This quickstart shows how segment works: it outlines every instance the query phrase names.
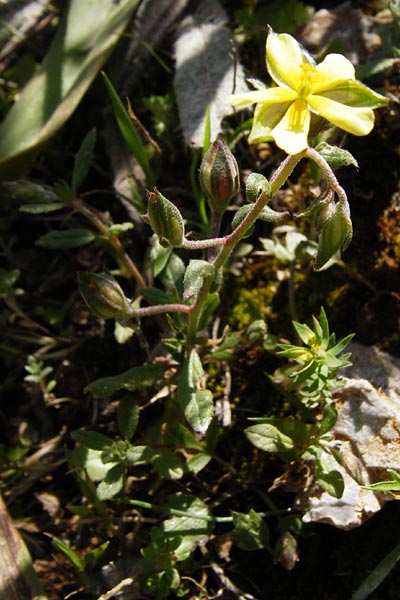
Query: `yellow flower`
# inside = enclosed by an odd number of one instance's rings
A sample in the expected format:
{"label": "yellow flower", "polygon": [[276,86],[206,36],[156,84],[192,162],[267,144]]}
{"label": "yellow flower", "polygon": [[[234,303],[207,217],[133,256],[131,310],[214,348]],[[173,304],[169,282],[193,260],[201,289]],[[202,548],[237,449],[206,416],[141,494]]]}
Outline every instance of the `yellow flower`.
{"label": "yellow flower", "polygon": [[289,154],[295,154],[307,149],[311,115],[317,115],[355,136],[367,135],[372,129],[374,124],[374,109],[387,103],[388,99],[355,80],[354,68],[350,61],[340,54],[330,54],[317,66],[313,60],[290,34],[277,34],[271,31],[267,37],[266,48],[266,60],[268,72],[277,86],[266,89],[256,85],[260,89],[230,96],[227,101],[234,106],[244,106],[256,103],[252,130],[248,140],[253,143],[274,140],[278,146]]}

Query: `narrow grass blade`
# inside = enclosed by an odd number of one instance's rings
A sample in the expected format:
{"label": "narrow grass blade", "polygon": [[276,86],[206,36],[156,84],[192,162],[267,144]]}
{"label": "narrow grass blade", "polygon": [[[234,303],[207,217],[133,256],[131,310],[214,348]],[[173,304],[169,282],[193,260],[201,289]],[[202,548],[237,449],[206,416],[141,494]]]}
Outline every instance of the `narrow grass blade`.
{"label": "narrow grass blade", "polygon": [[400,559],[400,544],[393,549],[367,577],[361,584],[352,597],[351,600],[366,600],[384,580]]}

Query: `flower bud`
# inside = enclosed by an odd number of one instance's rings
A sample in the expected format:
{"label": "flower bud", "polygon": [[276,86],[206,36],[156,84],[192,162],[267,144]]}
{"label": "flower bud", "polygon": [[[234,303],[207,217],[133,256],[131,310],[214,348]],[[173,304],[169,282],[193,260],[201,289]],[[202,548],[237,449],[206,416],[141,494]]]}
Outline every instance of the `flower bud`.
{"label": "flower bud", "polygon": [[120,319],[126,317],[129,307],[129,303],[122,289],[118,283],[112,276],[105,273],[101,273],[79,272],[78,276],[79,290],[85,302],[91,311],[99,317],[105,319],[116,318]]}
{"label": "flower bud", "polygon": [[352,238],[352,225],[349,208],[347,202],[341,201],[330,206],[330,213],[329,218],[325,218],[324,222],[320,231],[317,256],[315,262],[314,269],[319,270],[329,261],[338,250],[345,250],[348,246]]}
{"label": "flower bud", "polygon": [[148,201],[148,212],[145,219],[150,225],[155,233],[159,236],[161,245],[166,246],[173,246],[180,247],[184,238],[184,223],[181,213],[175,205],[161,194],[155,187],[153,192],[147,191]]}
{"label": "flower bud", "polygon": [[336,204],[334,198],[334,194],[330,191],[327,196],[322,199],[318,199],[318,203],[313,206],[313,225],[317,234],[320,234],[324,226],[332,217],[336,211]]}
{"label": "flower bud", "polygon": [[222,213],[225,209],[231,200],[238,192],[240,188],[239,169],[236,160],[225,141],[220,136],[218,139],[211,144],[204,157],[199,172],[200,182],[203,190],[207,197],[213,211],[217,213]]}

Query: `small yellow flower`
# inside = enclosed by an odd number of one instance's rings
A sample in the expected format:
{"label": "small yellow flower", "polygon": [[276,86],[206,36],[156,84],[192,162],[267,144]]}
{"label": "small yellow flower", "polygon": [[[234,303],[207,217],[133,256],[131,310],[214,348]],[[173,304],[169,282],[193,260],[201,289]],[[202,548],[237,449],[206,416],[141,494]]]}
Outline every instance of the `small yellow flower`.
{"label": "small yellow flower", "polygon": [[311,57],[303,50],[295,39],[289,34],[277,34],[271,31],[267,37],[266,48],[266,60],[268,72],[277,86],[266,89],[257,85],[259,89],[230,96],[227,101],[234,106],[244,106],[256,103],[252,130],[248,140],[253,143],[272,140],[288,154],[295,154],[307,149],[311,115],[316,115],[354,135],[366,135],[372,130],[374,123],[374,109],[387,103],[388,99],[355,80],[354,68],[350,61],[340,54],[330,54],[317,66]]}

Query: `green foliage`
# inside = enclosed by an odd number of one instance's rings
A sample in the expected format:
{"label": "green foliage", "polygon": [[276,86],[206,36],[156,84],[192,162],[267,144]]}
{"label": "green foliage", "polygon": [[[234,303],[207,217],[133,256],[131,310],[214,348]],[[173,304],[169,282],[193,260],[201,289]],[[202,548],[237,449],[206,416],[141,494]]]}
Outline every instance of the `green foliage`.
{"label": "green foliage", "polygon": [[252,509],[250,509],[249,513],[245,514],[234,511],[232,512],[234,527],[232,534],[235,541],[239,548],[249,551],[259,550],[260,549],[269,547],[269,542],[270,536],[268,527],[262,517]]}
{"label": "green foliage", "polygon": [[193,348],[185,359],[181,371],[178,376],[178,387],[177,398],[184,410],[185,415],[188,421],[194,430],[202,433],[206,432],[210,424],[214,414],[214,408],[212,400],[212,394],[210,390],[199,389],[204,372],[199,355]]}
{"label": "green foliage", "polygon": [[54,547],[66,556],[74,567],[83,586],[90,586],[90,581],[87,572],[87,568],[93,565],[97,561],[99,560],[108,547],[110,542],[106,541],[98,547],[92,550],[85,555],[83,559],[80,558],[76,552],[61,539],[54,536],[52,540]]}
{"label": "green foliage", "polygon": [[148,185],[151,186],[155,183],[153,171],[150,165],[147,150],[140,137],[136,129],[128,112],[125,108],[110,80],[105,73],[102,73],[106,87],[110,96],[114,112],[117,122],[119,128],[132,153],[144,171]]}
{"label": "green foliage", "polygon": [[171,538],[166,538],[163,531],[157,527],[153,527],[150,532],[151,540],[149,545],[141,549],[144,585],[154,596],[158,600],[168,597],[172,591],[177,591],[180,584],[180,578],[179,573],[175,566],[176,561],[175,552],[180,543],[179,537]]}
{"label": "green foliage", "polygon": [[378,492],[400,492],[400,474],[395,471],[391,469],[388,469],[387,472],[390,477],[389,480],[377,482],[369,485],[368,488]]}
{"label": "green foliage", "polygon": [[322,142],[315,148],[328,163],[330,167],[334,170],[344,166],[353,166],[358,168],[358,164],[356,160],[349,151],[339,147],[330,145],[325,142]]}
{"label": "green foliage", "polygon": [[[63,281],[65,274],[64,256],[86,270],[78,275],[80,294],[94,316],[89,319],[78,303],[65,301],[64,288],[59,292],[72,318],[66,327],[50,318],[45,305],[35,307],[35,316],[45,319],[50,329],[32,321],[16,303],[26,248],[0,274],[0,293],[6,308],[2,319],[32,327],[45,348],[41,355],[29,349],[24,380],[48,401],[56,383],[49,361],[51,356],[66,358],[60,370],[64,375],[73,356],[78,392],[40,408],[53,411],[64,426],[64,406],[73,408],[80,421],[65,423],[75,446],[65,448],[69,473],[83,499],[68,506],[80,532],[110,540],[110,553],[136,565],[135,583],[148,598],[219,596],[227,586],[239,597],[248,595],[222,575],[220,591],[199,583],[226,545],[234,545],[235,560],[242,560],[243,552],[260,552],[290,570],[300,557],[297,540],[302,528],[301,514],[286,505],[292,498],[279,493],[275,507],[274,489],[289,482],[291,472],[306,470],[312,484],[338,499],[344,494],[344,479],[335,464],[333,429],[338,416],[332,392],[341,382],[339,371],[350,364],[346,347],[352,335],[337,342],[323,307],[310,326],[294,320],[296,343],[283,343],[287,310],[278,289],[287,279],[294,294],[295,277],[304,278],[305,255],[315,260],[316,270],[330,266],[350,240],[352,228],[347,199],[332,170],[358,164],[348,151],[324,143],[284,159],[268,180],[262,173],[249,173],[255,164],[266,173],[275,160],[263,160],[264,148],[249,149],[242,138],[251,123],[247,121],[233,130],[234,117],[223,125],[229,145],[211,141],[211,104],[206,110],[203,148],[192,153],[176,144],[177,121],[171,88],[165,95],[143,98],[151,76],[144,73],[143,84],[134,101],[153,115],[153,131],[171,154],[154,163],[156,143],[121,99],[107,75],[103,79],[119,130],[151,189],[157,180],[179,200],[179,207],[156,189],[148,193],[148,212],[143,219],[153,231],[123,215],[121,223],[114,223],[111,214],[123,208],[111,198],[97,197],[92,189],[81,191],[92,179],[109,180],[109,168],[97,159],[103,149],[96,132],[105,132],[102,123],[83,134],[82,143],[68,153],[72,171],[52,184],[21,179],[1,184],[6,196],[16,204],[17,217],[33,222],[37,254],[53,257],[44,282],[39,282],[32,302],[40,304],[42,289],[52,289],[54,273]],[[85,0],[82,23],[77,23],[77,4],[73,1],[61,20],[60,31],[39,75],[53,76],[57,65],[65,76],[65,89],[52,97],[53,112],[36,110],[43,90],[28,86],[1,128],[11,142],[0,166],[8,171],[60,128],[101,66],[137,3],[107,1],[101,9],[104,19],[100,28],[90,3]],[[310,12],[303,2],[288,0],[261,7],[256,1],[244,3],[239,31],[246,42],[267,14],[278,31],[307,21]],[[277,194],[304,158],[318,167],[323,193],[299,213],[278,209]],[[53,545],[71,561],[83,586],[90,587],[89,570],[107,549],[108,540],[83,557],[57,536]],[[253,291],[245,278],[235,283],[257,299],[242,318],[240,328],[232,329],[231,285],[237,273],[252,269]],[[31,477],[28,451],[17,444],[0,452],[8,467],[3,480],[12,480],[17,469]],[[373,491],[397,493],[400,483],[398,473],[388,470],[391,479],[369,486]],[[393,555],[354,600],[360,600],[394,565]],[[287,361],[270,378],[275,386],[272,391],[258,373],[277,361]],[[175,153],[183,166],[173,186],[170,173],[159,173],[157,169],[176,160]],[[266,236],[273,226],[271,237],[260,237],[263,252],[252,253],[253,244],[242,244],[256,229]],[[286,222],[313,215],[310,236]],[[118,523],[124,524],[132,541],[129,551],[118,546]],[[302,204],[309,196],[307,173],[293,188]],[[50,456],[39,476],[44,487],[47,473],[62,464],[62,458]],[[115,359],[117,374],[97,379],[84,386],[85,400],[79,394],[85,384],[87,372],[112,373]],[[73,74],[71,42],[75,39],[80,61]],[[35,171],[36,178],[46,180],[46,160]],[[286,471],[265,491],[280,464]],[[200,157],[206,156],[202,169],[203,192],[198,183]],[[245,172],[248,177],[242,193],[238,177]],[[89,15],[92,19],[86,41],[83,34]],[[228,268],[233,275],[227,286],[223,276]],[[59,158],[57,145],[51,148],[53,162]],[[263,319],[275,318],[276,331]],[[263,282],[256,281],[263,260]],[[158,89],[162,82],[154,79],[150,87]],[[263,283],[272,273],[270,290]]]}
{"label": "green foliage", "polygon": [[298,364],[285,370],[290,384],[288,389],[297,393],[306,406],[312,407],[332,401],[332,389],[340,385],[340,379],[336,377],[336,373],[340,369],[350,365],[348,353],[339,356],[345,349],[353,337],[352,333],[336,343],[336,335],[329,332],[329,326],[325,311],[321,308],[319,320],[313,317],[313,330],[306,324],[294,322],[295,331],[305,346],[289,344],[279,344],[280,355],[292,360]]}
{"label": "green foliage", "polygon": [[49,366],[45,366],[44,362],[40,360],[34,355],[29,355],[25,369],[29,373],[24,378],[25,381],[38,384],[42,392],[43,396],[45,402],[49,402],[51,398],[51,394],[58,382],[54,379],[47,381],[48,376],[53,372],[53,368]]}
{"label": "green foliage", "polygon": [[89,229],[79,228],[75,229],[70,229],[63,231],[52,231],[42,236],[36,240],[36,245],[45,248],[53,249],[76,248],[87,245],[95,240],[95,235]]}
{"label": "green foliage", "polygon": [[[0,127],[0,171],[3,177],[17,171],[26,169],[27,161],[33,158],[42,144],[55,134],[71,115],[96,75],[103,65],[128,22],[137,2],[125,0],[116,4],[111,0],[104,0],[100,8],[90,0],[71,0],[68,10],[65,10],[52,45],[40,69],[22,91],[19,99],[8,113],[6,118]],[[50,80],[52,85],[48,86]]]}
{"label": "green foliage", "polygon": [[351,598],[351,600],[365,600],[369,597],[388,575],[390,572],[396,565],[400,559],[400,543],[376,566],[358,588]]}
{"label": "green foliage", "polygon": [[[313,330],[306,324],[294,322],[296,333],[305,346],[278,344],[280,350],[278,354],[295,362],[296,366],[282,367],[275,376],[275,380],[285,378],[285,383],[281,383],[288,393],[287,397],[296,405],[296,399],[300,400],[310,412],[305,414],[306,419],[267,417],[251,419],[258,422],[245,430],[246,436],[254,446],[265,452],[277,453],[288,463],[292,461],[305,461],[314,465],[314,476],[321,488],[331,495],[340,498],[344,491],[344,480],[338,469],[332,469],[325,458],[332,452],[326,443],[330,438],[330,432],[337,421],[337,411],[332,399],[332,390],[340,386],[340,380],[336,375],[338,370],[351,364],[348,359],[351,354],[345,354],[339,357],[351,339],[351,335],[336,343],[335,335],[330,333],[325,311],[321,308],[319,320],[313,317]],[[317,420],[317,410],[321,414]]]}
{"label": "green foliage", "polygon": [[92,164],[93,159],[94,147],[96,142],[97,134],[96,129],[92,129],[85,137],[75,157],[71,183],[71,192],[75,195],[81,184],[86,177]]}
{"label": "green foliage", "polygon": [[22,289],[14,286],[20,277],[20,269],[14,269],[8,272],[6,269],[0,268],[0,298],[6,299],[21,295],[24,293]]}

